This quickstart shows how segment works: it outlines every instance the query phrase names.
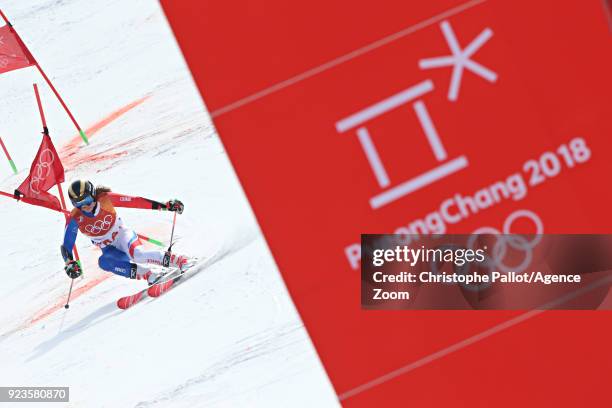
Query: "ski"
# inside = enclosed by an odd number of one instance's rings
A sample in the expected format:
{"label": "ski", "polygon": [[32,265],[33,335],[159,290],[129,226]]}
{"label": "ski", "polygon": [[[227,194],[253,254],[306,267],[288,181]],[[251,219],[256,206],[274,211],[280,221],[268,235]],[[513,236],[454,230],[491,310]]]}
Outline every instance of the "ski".
{"label": "ski", "polygon": [[[148,298],[148,290],[155,285],[151,286],[143,289],[131,295],[125,296],[118,299],[116,303],[118,308],[124,310],[130,308],[144,299]],[[175,269],[168,272],[162,279],[164,279],[179,271]]]}
{"label": "ski", "polygon": [[154,298],[158,297],[162,295],[172,288],[176,282],[177,282],[187,274],[189,270],[198,264],[197,260],[194,260],[192,263],[186,266],[186,269],[182,270],[177,270],[166,275],[162,279],[162,281],[150,286],[147,291],[147,296]]}
{"label": "ski", "polygon": [[127,296],[119,298],[116,303],[118,308],[123,310],[127,309],[131,307],[147,296],[147,288],[134,294]]}
{"label": "ski", "polygon": [[147,291],[148,296],[153,298],[158,297],[167,292],[174,284],[177,281],[181,278],[186,271],[182,271],[184,272],[172,274],[171,276],[166,276],[164,280],[149,287]]}
{"label": "ski", "polygon": [[182,271],[177,268],[170,269],[166,274],[161,277],[160,281],[131,295],[125,296],[118,299],[116,303],[118,308],[124,310],[129,308],[149,297],[156,297],[160,296],[168,290],[182,276],[193,267],[200,263],[197,258],[194,258]]}

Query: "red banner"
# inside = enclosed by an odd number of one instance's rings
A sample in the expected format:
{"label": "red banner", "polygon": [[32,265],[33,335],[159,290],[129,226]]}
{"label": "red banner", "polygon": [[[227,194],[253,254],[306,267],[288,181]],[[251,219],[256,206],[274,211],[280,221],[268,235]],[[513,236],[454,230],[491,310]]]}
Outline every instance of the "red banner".
{"label": "red banner", "polygon": [[35,64],[35,60],[25,46],[23,45],[10,26],[6,25],[0,28],[0,74],[11,71],[31,66]]}
{"label": "red banner", "polygon": [[58,198],[47,192],[51,187],[64,181],[64,169],[51,139],[48,135],[44,135],[43,139],[37,154],[32,164],[29,175],[19,187],[14,194],[18,197],[23,196],[28,199],[31,204],[37,205],[53,209],[61,210],[61,206],[59,202]]}
{"label": "red banner", "polygon": [[341,401],[345,406],[612,406],[606,383],[611,365],[609,315],[599,312],[543,312],[367,311],[360,308],[360,233],[432,234],[453,233],[604,233],[612,231],[612,190],[606,187],[611,171],[612,130],[610,96],[612,66],[610,32],[602,1],[581,2],[465,0],[358,2],[348,0],[297,2],[263,0],[254,7],[237,7],[231,2],[166,0],[161,2],[288,288]]}

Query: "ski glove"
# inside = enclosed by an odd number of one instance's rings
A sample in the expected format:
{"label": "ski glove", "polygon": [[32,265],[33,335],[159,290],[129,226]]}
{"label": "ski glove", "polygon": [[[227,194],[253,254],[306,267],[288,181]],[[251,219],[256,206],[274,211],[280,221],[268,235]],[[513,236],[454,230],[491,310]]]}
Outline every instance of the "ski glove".
{"label": "ski glove", "polygon": [[174,211],[180,213],[178,214],[182,214],[184,209],[184,204],[179,200],[174,199],[176,200],[171,200],[166,203],[166,209],[169,211]]}
{"label": "ski glove", "polygon": [[82,270],[78,262],[73,260],[69,260],[66,264],[64,268],[66,273],[71,279],[75,279],[82,275]]}

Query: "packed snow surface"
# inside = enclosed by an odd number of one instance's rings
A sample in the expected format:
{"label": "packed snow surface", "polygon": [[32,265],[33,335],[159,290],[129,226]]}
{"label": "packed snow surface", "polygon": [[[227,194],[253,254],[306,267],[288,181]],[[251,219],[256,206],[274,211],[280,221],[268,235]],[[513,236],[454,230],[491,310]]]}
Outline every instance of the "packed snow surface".
{"label": "packed snow surface", "polygon": [[[63,235],[64,219],[61,214],[0,197],[0,271],[0,386],[70,386],[70,407],[332,406],[338,401],[290,298],[158,3],[152,0],[15,0],[1,2],[4,11],[92,139],[89,147],[76,138],[75,129],[35,67],[0,75],[0,133],[20,172],[15,176],[0,156],[0,190],[11,193],[26,176],[41,139],[41,124],[31,85],[38,82],[51,136],[65,164],[67,181],[82,177],[111,187],[113,191],[160,200],[179,198],[186,204],[185,213],[177,217],[174,251],[202,258],[215,257],[211,265],[158,299],[146,300],[125,312],[116,308],[116,299],[141,289],[145,284],[102,272],[96,265],[100,251],[80,235],[77,241],[86,277],[75,280],[74,297],[67,311],[63,307],[70,283],[64,272],[59,248]],[[172,213],[119,208],[123,221],[137,232],[169,244]]]}

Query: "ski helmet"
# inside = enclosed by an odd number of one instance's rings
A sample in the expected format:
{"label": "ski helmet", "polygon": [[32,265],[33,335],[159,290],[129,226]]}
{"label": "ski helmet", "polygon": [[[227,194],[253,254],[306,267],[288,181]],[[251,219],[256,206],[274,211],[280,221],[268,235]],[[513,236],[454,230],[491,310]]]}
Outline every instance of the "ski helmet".
{"label": "ski helmet", "polygon": [[79,208],[85,205],[89,205],[95,201],[94,195],[95,193],[95,188],[93,184],[88,180],[74,180],[71,184],[68,190],[69,196],[72,203],[75,207]]}

